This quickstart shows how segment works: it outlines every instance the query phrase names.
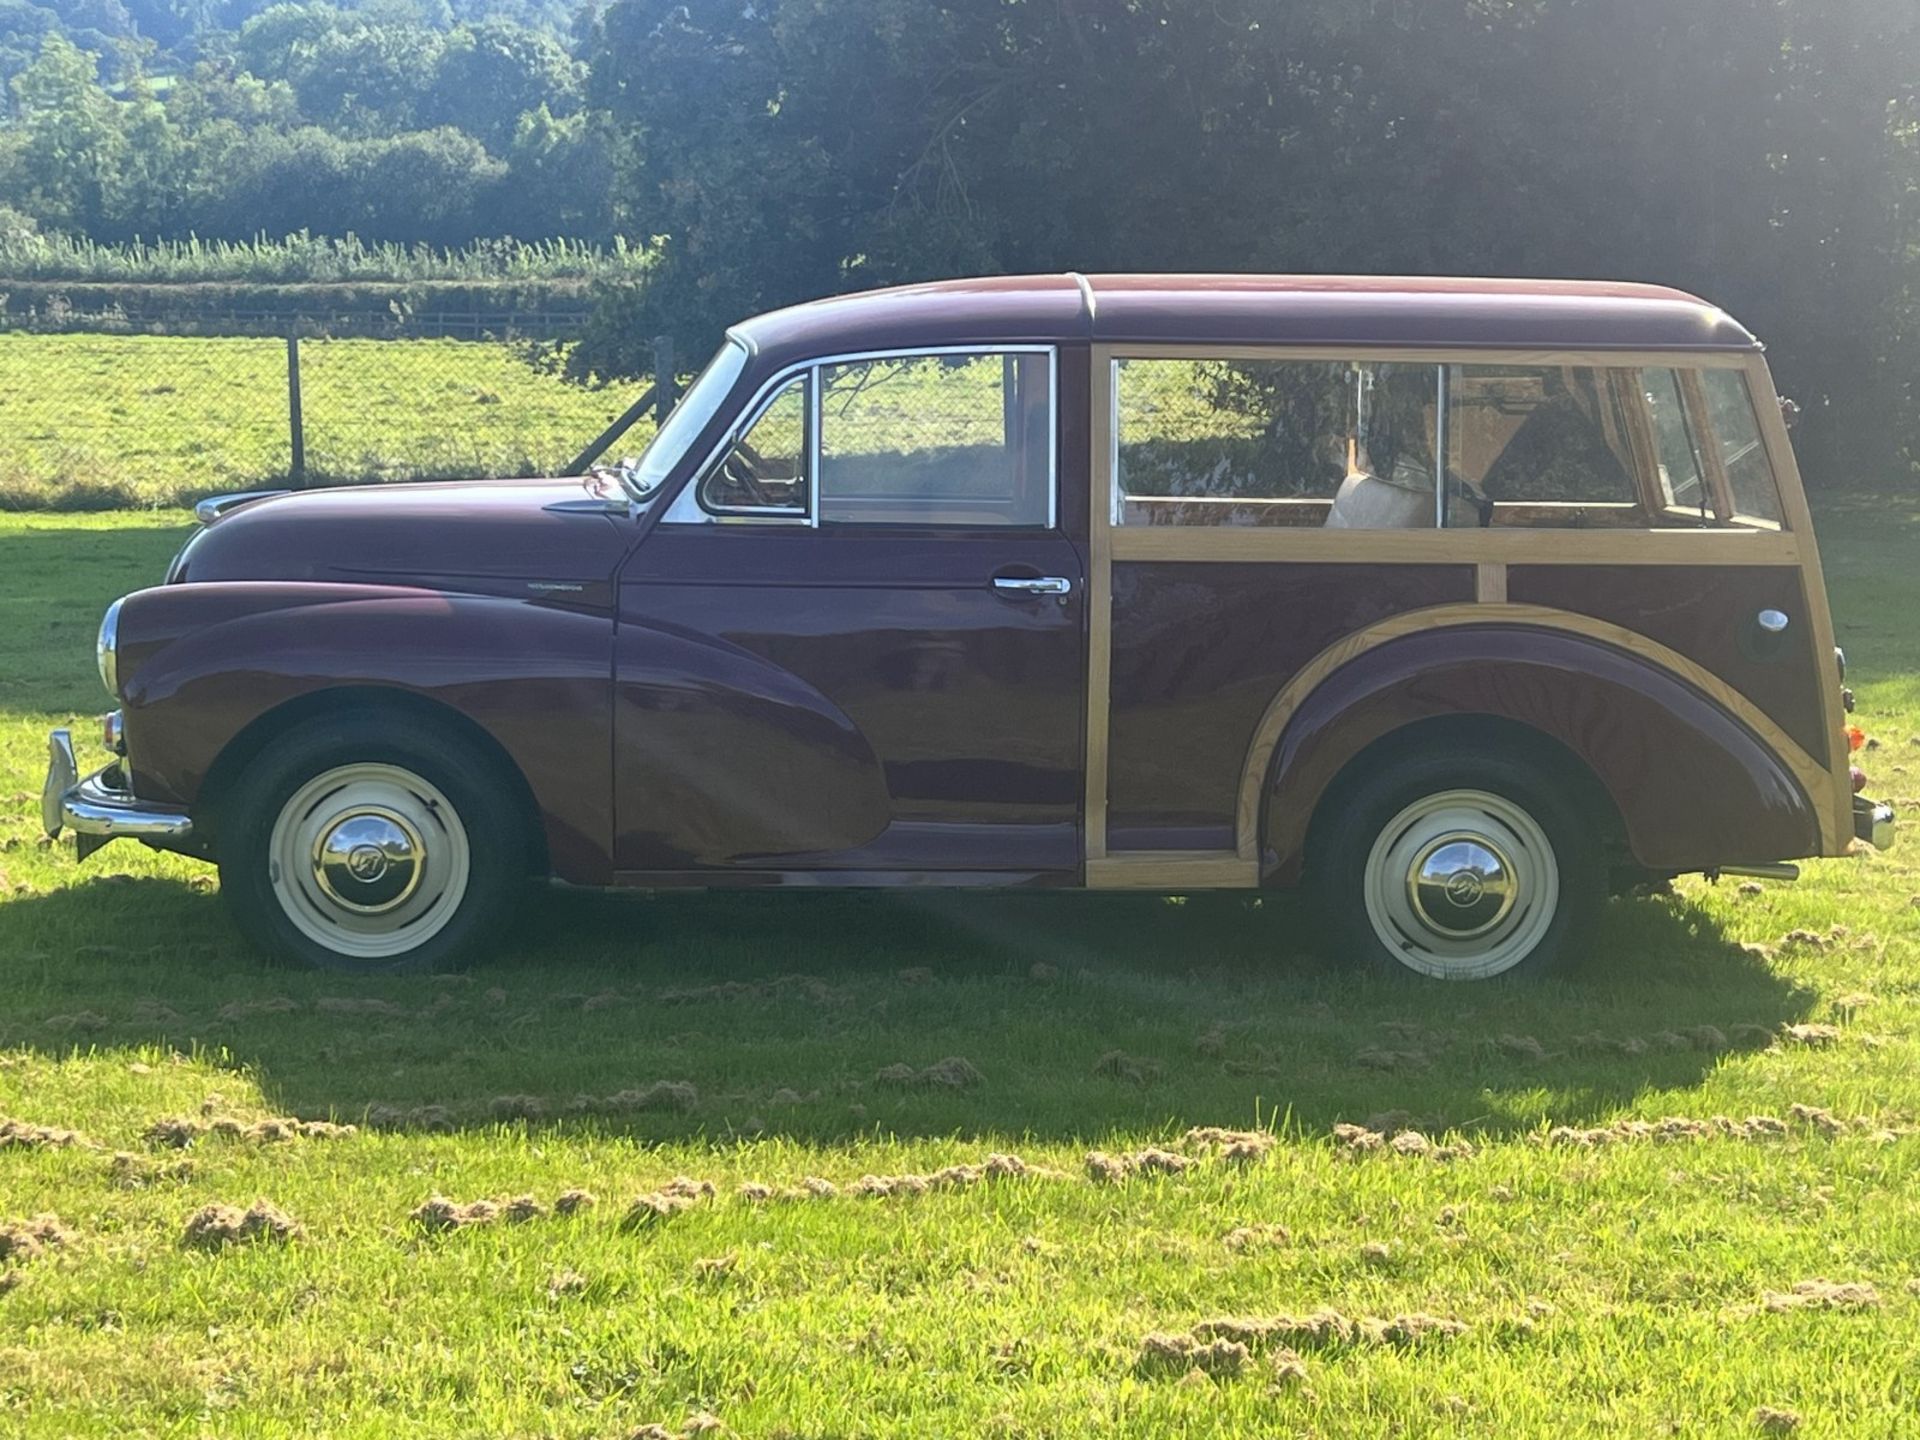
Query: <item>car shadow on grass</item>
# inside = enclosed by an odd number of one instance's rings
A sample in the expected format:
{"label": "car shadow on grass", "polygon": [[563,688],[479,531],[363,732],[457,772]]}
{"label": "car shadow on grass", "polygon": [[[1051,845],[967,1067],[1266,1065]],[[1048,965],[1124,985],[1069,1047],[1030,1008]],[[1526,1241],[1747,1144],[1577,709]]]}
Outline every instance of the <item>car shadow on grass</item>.
{"label": "car shadow on grass", "polygon": [[1312,952],[1291,898],[908,891],[691,893],[657,897],[540,894],[501,951],[465,976],[367,977],[274,970],[250,955],[213,897],[174,880],[98,880],[0,905],[0,1045],[60,1057],[155,1047],[200,1054],[258,1080],[267,1104],[290,1113],[428,1130],[511,1123],[656,1141],[776,1135],[823,1146],[869,1135],[1065,1140],[1176,1131],[1190,1124],[1289,1124],[1309,1133],[1395,1109],[1469,1134],[1502,1135],[1553,1123],[1588,1123],[1653,1095],[1662,1109],[1693,1114],[1701,1082],[1809,1012],[1815,998],[1724,937],[1709,914],[1675,897],[1613,903],[1582,966],[1547,981],[1454,986],[1368,976]]}

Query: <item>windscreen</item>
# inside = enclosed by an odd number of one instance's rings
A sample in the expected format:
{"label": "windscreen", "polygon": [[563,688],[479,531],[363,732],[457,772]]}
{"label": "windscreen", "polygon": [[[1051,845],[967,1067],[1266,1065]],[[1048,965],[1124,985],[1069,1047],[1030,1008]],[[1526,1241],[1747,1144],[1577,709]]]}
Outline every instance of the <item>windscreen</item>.
{"label": "windscreen", "polygon": [[730,336],[680,399],[638,461],[631,482],[639,497],[656,491],[684,452],[713,416],[743,371],[749,356],[744,344]]}

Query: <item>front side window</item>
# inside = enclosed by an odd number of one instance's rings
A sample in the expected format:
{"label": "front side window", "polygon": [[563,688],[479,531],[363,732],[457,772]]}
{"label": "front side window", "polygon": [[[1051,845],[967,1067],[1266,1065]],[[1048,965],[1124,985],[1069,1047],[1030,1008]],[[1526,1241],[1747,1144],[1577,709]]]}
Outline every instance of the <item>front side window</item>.
{"label": "front side window", "polygon": [[1041,351],[893,356],[820,366],[819,523],[1045,527],[1050,521],[1053,428],[1051,356]]}
{"label": "front side window", "polygon": [[779,519],[806,519],[808,512],[807,448],[809,379],[802,375],[786,383],[767,402],[700,483],[699,505],[710,513]]}
{"label": "front side window", "polygon": [[795,521],[815,525],[1047,527],[1054,523],[1054,390],[1052,353],[1037,350],[894,355],[815,365],[789,379],[768,399],[698,485],[698,502],[707,517]]}

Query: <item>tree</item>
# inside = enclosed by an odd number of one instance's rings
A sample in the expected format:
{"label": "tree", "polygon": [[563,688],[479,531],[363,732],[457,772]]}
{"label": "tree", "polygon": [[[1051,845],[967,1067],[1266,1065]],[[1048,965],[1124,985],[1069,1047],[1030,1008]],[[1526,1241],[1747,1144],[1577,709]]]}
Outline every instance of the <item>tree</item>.
{"label": "tree", "polygon": [[615,200],[665,240],[643,289],[611,298],[575,367],[602,373],[647,367],[631,337],[665,331],[697,354],[736,316],[817,294],[946,274],[1076,268],[1495,273],[1644,278],[1696,288],[1768,336],[1782,381],[1810,402],[1811,448],[1883,472],[1899,399],[1890,380],[1914,370],[1914,324],[1900,304],[1916,265],[1913,96],[1920,65],[1920,9],[1903,0],[1319,0],[1133,0],[1122,6],[1055,0],[990,5],[932,0],[615,0],[591,32],[589,102],[606,112],[621,142]]}
{"label": "tree", "polygon": [[479,138],[494,155],[504,155],[513,141],[521,116],[540,107],[563,119],[579,109],[582,72],[554,37],[502,22],[487,22],[472,26],[459,26],[449,35],[420,106],[424,118],[437,125],[451,126]]}
{"label": "tree", "polygon": [[607,179],[614,166],[612,138],[602,116],[585,112],[558,119],[543,105],[521,115],[507,155],[507,174],[490,209],[499,231],[526,240],[567,237],[601,243],[613,239],[615,220]]}
{"label": "tree", "polygon": [[35,61],[10,83],[19,137],[7,156],[9,168],[5,194],[43,224],[93,234],[102,226],[125,142],[115,103],[97,83],[94,58],[58,35],[46,36]]}

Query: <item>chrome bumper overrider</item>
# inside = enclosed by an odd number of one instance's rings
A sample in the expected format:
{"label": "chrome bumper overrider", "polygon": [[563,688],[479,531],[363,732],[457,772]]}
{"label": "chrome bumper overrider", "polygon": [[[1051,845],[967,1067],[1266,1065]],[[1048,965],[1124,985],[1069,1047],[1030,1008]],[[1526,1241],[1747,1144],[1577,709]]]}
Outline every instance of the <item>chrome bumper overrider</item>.
{"label": "chrome bumper overrider", "polygon": [[1895,810],[1888,802],[1874,802],[1857,795],[1854,801],[1854,826],[1857,838],[1871,843],[1879,850],[1889,850],[1895,842],[1896,830]]}
{"label": "chrome bumper overrider", "polygon": [[192,836],[192,819],[182,811],[142,801],[107,778],[110,773],[117,779],[119,772],[117,763],[81,779],[78,775],[70,733],[62,727],[49,734],[49,766],[42,796],[42,820],[48,835],[57,837],[67,828],[77,833],[82,857],[106,842],[119,837],[176,841]]}

